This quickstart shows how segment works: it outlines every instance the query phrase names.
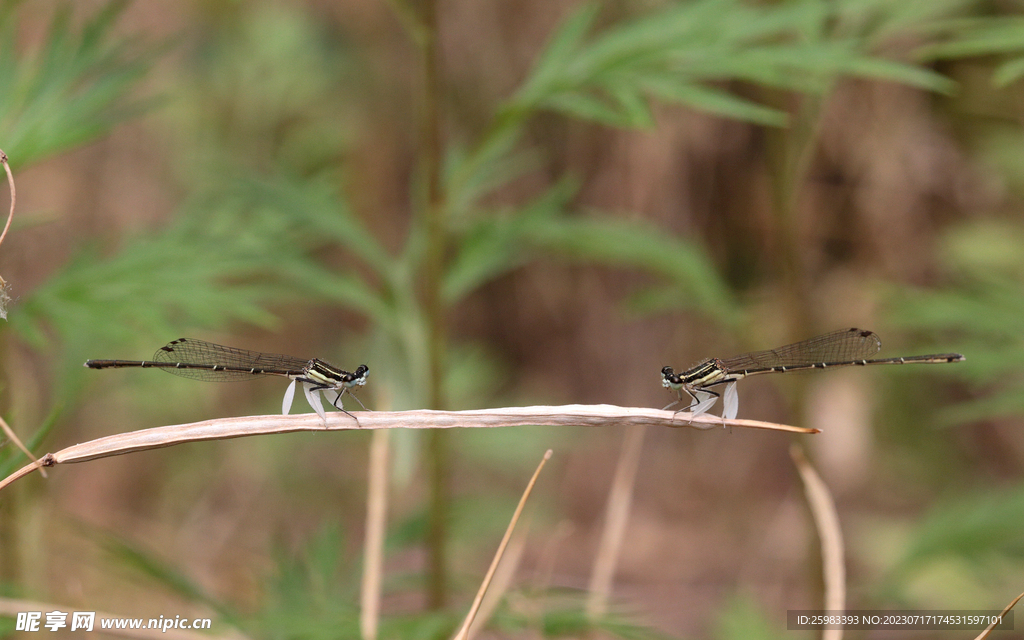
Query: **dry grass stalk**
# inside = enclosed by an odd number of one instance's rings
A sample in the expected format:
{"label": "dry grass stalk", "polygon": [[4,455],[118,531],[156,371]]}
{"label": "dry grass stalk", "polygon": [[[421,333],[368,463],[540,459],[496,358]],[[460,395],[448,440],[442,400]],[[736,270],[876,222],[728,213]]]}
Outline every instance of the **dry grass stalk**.
{"label": "dry grass stalk", "polygon": [[[1024,597],[1024,593],[1021,593],[1004,608],[1000,614],[1000,618],[1005,615]],[[988,637],[993,629],[998,623],[993,622],[974,639],[977,640],[983,640]]]}
{"label": "dry grass stalk", "polygon": [[466,640],[473,640],[485,627],[506,594],[518,570],[525,551],[528,538],[530,520],[527,517],[526,524],[511,538],[503,556],[503,561],[499,565],[477,613],[474,624],[470,628]]}
{"label": "dry grass stalk", "polygon": [[42,463],[29,451],[11,428],[0,415],[0,429],[29,459],[33,461],[33,464],[37,465],[44,478],[48,477]]}
{"label": "dry grass stalk", "polygon": [[470,628],[479,610],[484,596],[487,591],[499,563],[502,557],[528,498],[546,462],[552,456],[552,450],[547,450],[525,489],[489,568],[475,597],[472,605],[458,633],[454,636],[454,640],[467,640]]}
{"label": "dry grass stalk", "polygon": [[606,613],[615,571],[620,553],[625,531],[629,518],[635,480],[647,426],[637,425],[629,428],[626,433],[609,494],[605,520],[603,529],[589,584],[586,605],[586,615],[593,620],[601,617]]}
{"label": "dry grass stalk", "polygon": [[[11,195],[11,199],[8,217],[2,232],[0,232],[0,243],[1,245],[11,225],[15,208],[16,200],[16,191],[12,173],[9,164],[7,154],[0,149],[0,162],[3,166],[7,176]],[[11,300],[7,291],[8,286],[6,281],[0,275],[0,318],[6,319],[7,315],[7,303]]]}
{"label": "dry grass stalk", "polygon": [[[837,612],[845,611],[846,582],[843,538],[834,501],[827,486],[817,473],[800,447],[794,444],[789,450],[803,482],[808,503],[818,530],[822,555],[824,587],[824,600],[823,607],[826,611]],[[841,640],[843,632],[842,628],[830,628],[823,631],[823,640]]]}
{"label": "dry grass stalk", "polygon": [[389,444],[390,432],[386,430],[375,430],[372,437],[370,447],[367,499],[367,511],[364,547],[364,564],[361,589],[360,629],[363,640],[376,640],[378,629],[382,567],[387,507],[387,495],[389,472]]}
{"label": "dry grass stalk", "polygon": [[819,430],[765,422],[740,419],[727,420],[706,414],[690,419],[690,414],[646,408],[629,408],[610,405],[564,405],[503,408],[465,411],[437,411],[423,410],[388,412],[360,412],[358,423],[342,412],[329,414],[326,424],[315,414],[254,416],[218,419],[195,423],[160,427],[111,435],[75,445],[44,456],[38,462],[27,465],[0,482],[0,490],[19,478],[45,466],[80,462],[193,442],[289,432],[403,428],[425,429],[438,428],[489,428],[537,425],[560,427],[565,426],[616,427],[626,425],[648,425],[661,427],[709,429],[724,426],[813,434]]}

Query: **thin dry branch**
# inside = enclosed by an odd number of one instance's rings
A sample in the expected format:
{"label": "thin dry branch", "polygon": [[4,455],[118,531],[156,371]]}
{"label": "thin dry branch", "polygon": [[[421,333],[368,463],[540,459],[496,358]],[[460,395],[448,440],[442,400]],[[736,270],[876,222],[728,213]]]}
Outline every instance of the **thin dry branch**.
{"label": "thin dry branch", "polygon": [[624,440],[609,493],[603,529],[589,584],[585,609],[587,615],[592,621],[604,616],[607,611],[607,606],[626,528],[629,518],[635,480],[641,456],[646,426],[631,426],[624,436]]}
{"label": "thin dry branch", "polygon": [[[25,454],[28,459],[32,460],[34,464],[41,465],[39,461],[27,448],[18,437],[12,429],[0,415],[0,430]],[[39,469],[44,478],[47,477],[46,471],[40,465]]]}
{"label": "thin dry branch", "polygon": [[548,448],[533,475],[527,485],[507,528],[496,553],[461,628],[453,640],[467,640],[470,628],[473,623],[499,563],[504,553],[512,534],[541,471],[552,455],[552,450]]}
{"label": "thin dry branch", "polygon": [[565,405],[504,408],[463,411],[442,411],[420,410],[392,412],[359,412],[358,423],[351,417],[341,412],[329,414],[326,423],[315,414],[254,416],[218,419],[195,423],[160,427],[111,435],[75,445],[44,456],[38,462],[27,465],[0,482],[0,490],[15,480],[43,466],[74,463],[194,442],[288,432],[402,428],[422,429],[439,428],[490,428],[535,425],[559,427],[569,426],[610,427],[628,425],[646,425],[675,428],[689,427],[706,430],[724,426],[812,434],[820,430],[759,421],[738,419],[727,420],[704,414],[693,418],[686,412],[676,413],[647,408],[629,408],[610,405]]}
{"label": "thin dry branch", "polygon": [[[9,215],[0,237],[0,243],[1,245],[11,225],[15,208],[16,198],[16,191],[12,173],[9,166],[8,157],[0,148],[0,162],[3,166],[7,176],[11,194],[11,201],[9,211]],[[3,283],[2,279],[0,279],[0,283]]]}
{"label": "thin dry branch", "polygon": [[[7,176],[11,195],[9,214],[2,232],[0,232],[0,245],[3,242],[12,223],[16,201],[16,193],[15,184],[6,153],[0,149],[0,162],[3,166]],[[0,318],[6,319],[7,315],[7,303],[11,300],[7,291],[8,287],[7,283],[0,275]]]}
{"label": "thin dry branch", "polygon": [[505,598],[520,567],[529,537],[530,520],[528,517],[524,524],[511,538],[477,612],[474,621],[469,630],[465,640],[472,640],[480,635],[486,627],[494,613]]}
{"label": "thin dry branch", "polygon": [[[843,539],[835,503],[827,486],[817,473],[800,447],[794,444],[791,448],[790,452],[804,485],[806,497],[819,533],[822,556],[824,591],[824,611],[843,612],[846,606],[846,582]],[[844,631],[840,628],[826,628],[822,636],[823,640],[841,640]]]}
{"label": "thin dry branch", "polygon": [[376,640],[378,633],[378,622],[381,594],[384,540],[386,524],[389,445],[390,432],[386,430],[376,430],[373,434],[370,447],[367,499],[367,511],[364,547],[364,565],[361,590],[360,627],[362,640]]}
{"label": "thin dry branch", "polygon": [[[15,184],[6,153],[0,148],[0,162],[3,166],[7,176],[11,195],[11,199],[8,218],[0,235],[0,245],[3,242],[12,223],[16,201],[16,193]],[[0,416],[0,429],[14,442],[16,446],[24,452],[28,458],[34,462],[38,462],[4,420]],[[0,275],[0,318],[6,319],[7,315],[6,306],[10,298],[7,292],[7,283]],[[40,468],[41,473],[46,477],[45,472]]]}
{"label": "thin dry branch", "polygon": [[[1024,593],[1021,593],[1003,609],[999,617],[1002,618],[1024,597]],[[992,623],[975,638],[975,640],[983,640],[989,636],[994,628],[999,623],[997,622]]]}

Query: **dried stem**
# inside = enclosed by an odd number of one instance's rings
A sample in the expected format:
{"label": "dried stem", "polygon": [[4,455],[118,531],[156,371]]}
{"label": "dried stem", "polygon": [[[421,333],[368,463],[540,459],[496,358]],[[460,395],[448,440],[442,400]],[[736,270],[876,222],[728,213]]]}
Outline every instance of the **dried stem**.
{"label": "dried stem", "polygon": [[586,615],[592,620],[602,617],[606,613],[607,605],[627,523],[628,523],[635,479],[639,464],[646,429],[646,425],[634,425],[627,430],[609,494],[606,515],[601,537],[590,580],[586,605]]}
{"label": "dried stem", "polygon": [[[35,463],[39,463],[39,461],[29,450],[2,417],[0,415],[0,429],[27,457]],[[45,470],[46,469],[40,468],[40,473],[45,477],[47,477]]]}
{"label": "dried stem", "polygon": [[[16,191],[12,173],[8,161],[8,157],[4,151],[0,150],[0,164],[1,162],[7,175],[11,196],[9,214],[6,223],[0,236],[0,244],[2,244],[11,225],[15,208],[16,200]],[[7,311],[6,306],[10,299],[7,289],[7,283],[0,275],[0,319],[7,319]]]}
{"label": "dried stem", "polygon": [[480,607],[482,601],[517,523],[527,500],[546,462],[552,456],[552,450],[547,450],[525,489],[489,568],[460,630],[453,640],[466,640],[471,626]]}
{"label": "dried stem", "polygon": [[219,419],[190,424],[167,426],[117,434],[78,444],[45,456],[37,463],[30,464],[0,482],[0,489],[42,466],[80,462],[191,442],[301,431],[323,431],[401,428],[427,429],[512,427],[525,425],[612,427],[637,424],[676,428],[687,427],[706,430],[724,426],[812,434],[820,430],[759,421],[739,419],[727,420],[705,414],[696,417],[684,412],[677,413],[647,408],[629,408],[610,405],[563,405],[504,408],[463,411],[439,411],[423,410],[388,412],[360,412],[358,424],[348,415],[339,412],[328,414],[326,425],[316,414],[255,416]]}
{"label": "dried stem", "polygon": [[472,640],[480,635],[506,595],[519,569],[525,551],[528,538],[530,520],[527,519],[520,532],[510,539],[509,543],[504,552],[502,560],[494,574],[490,587],[487,591],[476,614],[474,622],[469,629],[466,640]]}
{"label": "dried stem", "polygon": [[773,430],[814,435],[820,430],[766,422],[741,419],[726,420],[705,414],[696,417],[684,412],[677,413],[647,408],[628,408],[611,405],[563,405],[522,407],[461,411],[443,411],[421,410],[390,412],[360,412],[358,424],[350,417],[340,412],[329,414],[326,426],[316,414],[255,416],[218,419],[195,423],[167,426],[117,434],[78,444],[45,456],[37,463],[30,464],[0,482],[0,490],[15,479],[42,466],[80,462],[193,442],[289,432],[403,428],[426,429],[467,428],[491,428],[533,425],[609,427],[636,424],[675,428],[687,427],[706,430],[721,426]]}
{"label": "dried stem", "polygon": [[[825,589],[823,607],[825,611],[840,612],[845,611],[846,582],[843,538],[834,501],[828,488],[806,457],[802,449],[797,445],[793,445],[790,452],[804,485],[806,497],[819,533],[822,557],[824,585]],[[828,628],[823,631],[822,640],[842,640],[842,628]]]}
{"label": "dried stem", "polygon": [[[1024,597],[1024,593],[1021,593],[1004,608],[1000,615],[1000,619],[1004,616]],[[974,639],[977,640],[983,640],[989,636],[994,628],[998,625],[998,622],[993,622]]]}
{"label": "dried stem", "polygon": [[[8,219],[0,236],[0,243],[1,245],[11,225],[15,208],[16,200],[16,195],[15,184],[6,153],[0,150],[0,164],[2,164],[7,175],[11,194],[11,200]],[[2,284],[2,279],[0,279],[0,284]]]}
{"label": "dried stem", "polygon": [[375,430],[371,438],[369,462],[369,477],[367,495],[367,512],[364,549],[364,561],[361,597],[360,628],[363,640],[376,640],[378,628],[383,552],[387,506],[388,465],[390,432],[386,430]]}

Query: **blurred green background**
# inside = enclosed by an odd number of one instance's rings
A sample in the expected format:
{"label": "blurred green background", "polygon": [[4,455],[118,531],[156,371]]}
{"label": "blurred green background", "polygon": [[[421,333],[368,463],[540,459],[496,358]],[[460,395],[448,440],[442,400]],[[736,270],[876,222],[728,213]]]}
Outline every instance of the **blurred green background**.
{"label": "blurred green background", "polygon": [[[18,180],[18,208],[0,260],[12,300],[0,328],[0,413],[39,454],[110,433],[217,417],[276,412],[284,384],[203,385],[154,372],[84,370],[87,358],[141,359],[179,336],[372,368],[362,400],[376,409],[500,407],[527,404],[600,403],[659,408],[671,400],[658,379],[660,367],[775,346],[850,325],[879,331],[886,356],[959,351],[968,361],[943,367],[895,367],[744,381],[740,416],[822,428],[823,434],[801,438],[835,495],[846,539],[850,608],[999,609],[1021,590],[1024,508],[1024,215],[1024,2],[947,0],[577,1],[62,2],[0,0],[0,141]],[[526,429],[394,434],[381,637],[446,638],[465,611],[530,472],[547,447],[556,452],[534,494],[522,566],[484,637],[784,637],[785,611],[820,607],[819,550],[788,451],[792,440],[777,433],[648,431],[610,615],[592,627],[581,611],[622,431]],[[283,435],[190,445],[71,466],[18,482],[0,494],[0,585],[3,595],[131,616],[208,615],[255,638],[356,638],[369,433]],[[9,442],[0,451],[3,476],[26,462]]]}

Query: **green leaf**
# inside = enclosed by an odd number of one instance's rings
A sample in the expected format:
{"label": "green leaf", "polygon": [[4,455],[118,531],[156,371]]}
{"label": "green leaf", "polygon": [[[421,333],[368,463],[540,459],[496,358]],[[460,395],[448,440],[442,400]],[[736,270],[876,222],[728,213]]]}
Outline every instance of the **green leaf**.
{"label": "green leaf", "polygon": [[838,5],[839,29],[842,34],[854,35],[866,38],[871,42],[880,43],[888,39],[904,39],[915,36],[923,40],[931,39],[935,34],[942,32],[952,17],[973,7],[975,0],[903,0],[896,2],[889,0],[842,0]]}
{"label": "green leaf", "polygon": [[305,236],[320,246],[327,240],[334,241],[362,259],[379,274],[388,274],[394,261],[348,206],[347,199],[336,189],[337,177],[331,176],[309,179],[296,179],[277,174],[272,176],[240,177],[227,192],[226,198],[232,200],[242,216],[253,215],[280,217],[285,220],[292,233]]}
{"label": "green leaf", "polygon": [[551,92],[550,86],[560,81],[565,69],[580,46],[586,34],[590,29],[600,7],[595,3],[588,3],[580,7],[565,23],[553,38],[535,65],[530,76],[518,94],[517,102],[527,105],[535,103],[543,96]]}
{"label": "green leaf", "polygon": [[96,138],[120,121],[138,114],[149,105],[146,101],[133,100],[126,97],[150,67],[157,51],[129,46],[129,41],[113,36],[114,24],[126,6],[127,2],[115,1],[107,4],[77,31],[72,24],[70,5],[57,10],[50,24],[49,30],[38,49],[27,54],[16,50],[17,10],[8,2],[8,10],[0,14],[0,122],[5,133],[4,148],[15,165],[24,165]]}
{"label": "green leaf", "polygon": [[1024,17],[1012,17],[1003,16],[994,18],[974,18],[946,22],[946,29],[955,35],[950,41],[920,49],[920,55],[926,58],[958,58],[1018,52],[1024,48]]}
{"label": "green leaf", "polygon": [[378,291],[370,287],[364,279],[352,274],[333,272],[311,261],[303,260],[293,260],[281,265],[278,276],[293,283],[322,300],[339,305],[344,308],[360,312],[378,323],[387,324],[393,312],[392,308],[384,303]]}
{"label": "green leaf", "polygon": [[1019,534],[1019,524],[1024,518],[1024,489],[1019,487],[1013,490],[998,492],[986,491],[934,508],[917,530],[916,536],[892,571],[893,580],[906,579],[909,573],[927,563],[947,558],[955,558],[976,564],[983,570],[989,561],[1002,562],[1007,557],[1024,558],[1024,545]]}
{"label": "green leaf", "polygon": [[1024,258],[1018,248],[1024,240],[1024,228],[1017,224],[985,222],[963,225],[950,229],[939,255],[944,258],[946,269],[957,277],[943,290],[929,291],[902,288],[893,293],[894,305],[890,322],[912,331],[952,335],[953,349],[966,355],[967,361],[949,369],[948,374],[968,381],[987,401],[970,405],[949,416],[960,421],[982,417],[1021,415],[1024,404],[1024,377],[1020,373],[1020,363],[1024,358],[1024,289],[1021,283],[1024,272]]}
{"label": "green leaf", "polygon": [[850,76],[888,81],[941,93],[950,94],[955,90],[956,83],[942,75],[925,68],[917,67],[898,62],[877,58],[869,58],[864,57],[853,59],[841,68]]}
{"label": "green leaf", "polygon": [[673,237],[645,223],[605,217],[580,217],[547,221],[529,229],[529,240],[544,250],[576,261],[638,268],[664,277],[677,287],[679,295],[687,297],[698,308],[714,314],[729,314],[735,307],[727,286],[720,278],[715,267],[699,247]]}
{"label": "green leaf", "polygon": [[1010,60],[998,66],[993,74],[993,84],[998,87],[1004,87],[1010,84],[1024,76],[1024,55]]}
{"label": "green leaf", "polygon": [[265,254],[247,252],[245,248],[195,237],[182,224],[159,235],[135,240],[113,258],[103,260],[93,251],[83,252],[42,285],[24,298],[18,313],[12,315],[11,326],[27,340],[42,348],[46,329],[53,329],[68,343],[116,344],[123,342],[125,335],[156,336],[178,335],[182,325],[206,327],[222,326],[230,321],[242,321],[264,326],[271,326],[276,318],[262,307],[263,302],[281,293],[280,285],[274,285],[266,278],[244,281],[270,268]]}
{"label": "green leaf", "polygon": [[541,165],[538,155],[535,151],[516,151],[515,146],[519,139],[521,131],[521,122],[510,122],[487,133],[479,146],[469,153],[464,153],[458,147],[448,154],[445,173],[450,214],[454,226],[463,223],[463,219],[471,217],[479,200],[493,190],[509,183]]}
{"label": "green leaf", "polygon": [[520,211],[505,215],[494,215],[482,219],[468,230],[458,244],[459,250],[450,267],[445,281],[444,294],[448,302],[455,302],[480,285],[543,255],[551,255],[589,264],[635,268],[658,275],[668,280],[678,296],[686,299],[695,307],[717,314],[729,314],[735,310],[735,304],[712,263],[698,247],[670,236],[646,223],[605,216],[568,216],[567,205],[576,192],[576,184],[566,180],[553,187]]}
{"label": "green leaf", "polygon": [[536,252],[531,252],[528,241],[530,229],[541,225],[563,213],[564,208],[575,194],[578,186],[572,181],[565,180],[551,188],[521,210],[507,215],[494,215],[483,218],[473,225],[459,240],[457,253],[446,274],[443,293],[447,301],[455,302],[486,282],[525,263],[536,256]]}
{"label": "green leaf", "polygon": [[[727,82],[738,80],[815,93],[828,91],[842,75],[897,82],[940,92],[951,92],[952,81],[928,69],[872,55],[865,35],[846,36],[838,26],[833,34],[829,30],[848,6],[841,3],[804,2],[752,7],[733,0],[697,0],[685,3],[675,3],[637,18],[613,25],[587,38],[595,17],[592,4],[572,16],[554,37],[518,94],[509,102],[521,111],[543,107],[616,127],[647,127],[653,122],[647,100],[656,97],[716,114],[774,126],[784,124],[784,114],[707,85],[708,81]],[[932,21],[943,12],[924,10],[891,17],[880,5],[860,8],[881,24],[890,19]],[[943,8],[948,11],[955,0],[945,0]]]}
{"label": "green leaf", "polygon": [[945,21],[937,31],[943,31],[948,34],[948,41],[922,47],[917,54],[924,59],[954,59],[981,56],[1008,54],[1018,54],[998,66],[993,74],[992,82],[997,87],[1004,87],[1024,75],[1024,59],[1020,55],[1024,50],[1024,16],[998,16],[994,17],[975,17]]}
{"label": "green leaf", "polygon": [[740,120],[770,126],[785,126],[788,121],[788,114],[739,97],[724,91],[695,84],[684,85],[676,83],[649,82],[648,86],[653,94],[671,101],[685,104],[699,110]]}
{"label": "green leaf", "polygon": [[638,128],[650,126],[651,118],[649,113],[641,114],[639,118],[634,111],[624,111],[607,98],[583,93],[564,93],[555,95],[541,102],[539,106],[553,109],[583,119],[590,120],[610,126],[622,128]]}

